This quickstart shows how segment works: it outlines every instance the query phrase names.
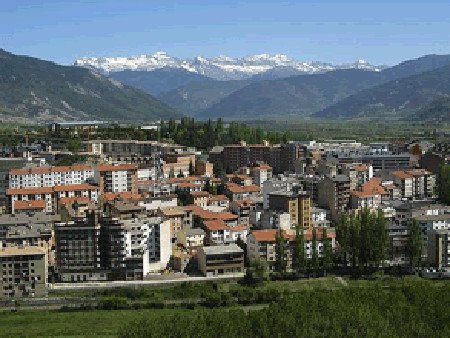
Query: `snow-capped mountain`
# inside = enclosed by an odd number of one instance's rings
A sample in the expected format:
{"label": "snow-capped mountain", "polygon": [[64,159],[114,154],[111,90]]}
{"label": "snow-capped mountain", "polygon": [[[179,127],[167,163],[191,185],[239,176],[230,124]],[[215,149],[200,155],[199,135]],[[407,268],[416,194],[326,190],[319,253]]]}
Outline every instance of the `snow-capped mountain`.
{"label": "snow-capped mountain", "polygon": [[142,55],[127,57],[108,57],[104,58],[90,57],[81,58],[75,61],[75,65],[92,68],[108,73],[126,70],[152,71],[156,69],[167,68],[173,68],[184,69],[190,72],[197,73],[218,80],[237,80],[249,78],[255,75],[264,73],[270,71],[272,77],[276,75],[278,68],[281,74],[286,74],[289,68],[292,74],[311,74],[324,72],[337,69],[362,69],[376,71],[382,70],[384,66],[374,66],[363,60],[359,60],[353,63],[338,65],[315,61],[301,61],[291,58],[284,54],[277,54],[273,55],[265,54],[260,54],[239,58],[235,58],[223,55],[212,58],[206,58],[199,56],[192,59],[181,59],[171,56],[164,52],[157,52],[152,55]]}

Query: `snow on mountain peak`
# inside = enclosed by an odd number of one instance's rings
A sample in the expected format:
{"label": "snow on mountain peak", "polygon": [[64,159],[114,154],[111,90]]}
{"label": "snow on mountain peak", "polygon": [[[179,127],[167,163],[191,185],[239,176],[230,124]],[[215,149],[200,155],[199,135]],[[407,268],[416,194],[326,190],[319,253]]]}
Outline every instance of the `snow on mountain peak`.
{"label": "snow on mountain peak", "polygon": [[293,59],[284,54],[279,53],[274,55],[265,53],[252,55],[239,58],[235,58],[224,55],[212,58],[198,56],[191,59],[179,59],[170,55],[163,51],[158,51],[151,55],[143,55],[123,57],[84,57],[76,60],[74,65],[86,67],[102,71],[106,73],[115,72],[125,70],[132,70],[151,71],[163,68],[175,68],[182,69],[204,75],[219,80],[244,79],[271,70],[276,72],[278,68],[286,70],[290,68],[294,74],[308,74],[319,73],[339,69],[362,69],[374,71],[380,71],[382,67],[373,66],[364,60],[358,60],[352,63],[337,65],[315,61],[301,61]]}

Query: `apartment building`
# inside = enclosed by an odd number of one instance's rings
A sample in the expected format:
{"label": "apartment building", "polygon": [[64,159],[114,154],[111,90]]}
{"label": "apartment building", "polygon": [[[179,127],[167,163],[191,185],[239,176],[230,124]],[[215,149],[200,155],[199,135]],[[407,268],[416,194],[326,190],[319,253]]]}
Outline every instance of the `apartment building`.
{"label": "apartment building", "polygon": [[192,212],[187,208],[182,207],[178,206],[172,207],[166,207],[160,208],[157,214],[165,219],[169,222],[170,233],[170,237],[174,242],[178,233],[182,230],[192,228],[193,222],[192,216]]}
{"label": "apartment building", "polygon": [[10,189],[20,189],[35,188],[77,185],[89,182],[94,178],[94,171],[93,167],[86,165],[76,165],[72,166],[58,166],[36,167],[17,169],[10,169],[8,180]]}
{"label": "apartment building", "polygon": [[400,188],[402,198],[409,199],[424,199],[434,197],[436,193],[436,176],[430,172],[426,170],[422,169],[413,169],[411,170],[396,171],[392,173],[394,179],[394,183]]}
{"label": "apartment building", "polygon": [[9,247],[0,249],[0,300],[13,298],[34,297],[44,297],[47,293],[47,279],[48,269],[46,251],[36,247]]}
{"label": "apartment building", "polygon": [[84,198],[94,202],[98,200],[99,193],[99,189],[97,186],[86,183],[79,184],[50,186],[47,187],[11,188],[7,190],[8,202],[8,209],[10,213],[15,213],[29,211],[57,212],[57,211],[60,206],[62,201],[69,199]]}
{"label": "apartment building", "polygon": [[349,205],[350,199],[350,181],[348,177],[344,175],[337,175],[334,177],[326,177],[319,183],[318,188],[318,202],[319,206],[330,210],[331,214],[332,220],[336,221],[338,218],[338,214],[346,211]]}
{"label": "apartment building", "polygon": [[255,185],[241,186],[235,183],[227,183],[226,186],[225,191],[226,195],[230,198],[231,201],[240,200],[251,199],[255,197],[259,194],[260,190],[260,188],[259,187]]}
{"label": "apartment building", "polygon": [[239,239],[245,241],[250,227],[246,224],[231,225],[227,225],[223,220],[217,219],[213,220],[207,220],[203,222],[203,228],[205,232],[205,244],[210,245],[223,245],[227,244],[234,243]]}
{"label": "apartment building", "polygon": [[198,265],[201,272],[208,277],[232,274],[240,274],[244,272],[244,252],[240,247],[235,244],[228,245],[222,245],[205,247],[201,247],[198,251]]}
{"label": "apartment building", "polygon": [[99,186],[100,193],[103,195],[108,195],[119,196],[124,193],[130,193],[131,196],[136,196],[138,191],[137,186],[137,166],[133,164],[128,164],[114,165],[105,164],[97,166],[95,175]]}
{"label": "apartment building", "polygon": [[340,170],[341,174],[349,177],[350,183],[350,190],[355,190],[359,189],[367,182],[373,178],[373,169],[372,165],[368,164],[356,163],[350,164],[343,164]]}
{"label": "apartment building", "polygon": [[268,181],[264,182],[262,187],[263,203],[263,208],[266,209],[269,207],[269,194],[276,191],[293,191],[298,190],[302,186],[300,181],[295,177],[290,177],[282,176],[280,177],[275,177]]}
{"label": "apartment building", "polygon": [[250,166],[250,175],[252,178],[255,185],[261,187],[265,181],[271,180],[273,175],[272,167],[264,163],[255,163]]}
{"label": "apartment building", "polygon": [[285,212],[290,213],[291,219],[294,223],[304,227],[310,227],[312,223],[311,212],[312,205],[311,198],[307,194],[302,192],[283,191],[273,192],[269,194],[269,210]]}
{"label": "apartment building", "polygon": [[65,282],[107,280],[109,273],[106,269],[102,269],[100,249],[100,225],[97,213],[91,213],[86,217],[78,218],[68,222],[56,223],[54,227],[55,239],[55,253],[56,269],[60,281]]}
{"label": "apartment building", "polygon": [[115,280],[141,280],[150,273],[155,273],[163,271],[167,268],[172,253],[169,221],[163,219],[159,217],[149,217],[143,213],[126,219],[112,218],[104,218],[101,222],[101,256],[102,266],[111,271],[111,278]]}
{"label": "apartment building", "polygon": [[105,157],[107,159],[116,159],[119,157],[126,157],[128,164],[138,157],[143,157],[147,156],[151,159],[153,155],[163,155],[167,153],[187,151],[187,147],[183,146],[153,141],[123,140],[90,140],[83,142],[86,152],[96,155]]}

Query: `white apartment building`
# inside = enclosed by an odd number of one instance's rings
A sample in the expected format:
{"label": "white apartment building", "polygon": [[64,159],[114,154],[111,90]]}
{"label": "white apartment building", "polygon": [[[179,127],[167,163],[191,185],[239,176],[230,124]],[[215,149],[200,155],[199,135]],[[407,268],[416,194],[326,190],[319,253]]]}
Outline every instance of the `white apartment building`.
{"label": "white apartment building", "polygon": [[9,172],[9,188],[17,189],[28,188],[32,188],[51,187],[65,185],[72,185],[85,183],[94,178],[94,170],[91,166],[85,165],[75,165],[73,166],[57,166],[37,167],[18,169],[11,169]]}
{"label": "white apartment building", "polygon": [[134,196],[137,192],[137,166],[133,164],[127,164],[115,165],[103,164],[96,167],[95,176],[100,188],[100,192],[103,194],[109,193],[114,194],[126,193],[130,193]]}

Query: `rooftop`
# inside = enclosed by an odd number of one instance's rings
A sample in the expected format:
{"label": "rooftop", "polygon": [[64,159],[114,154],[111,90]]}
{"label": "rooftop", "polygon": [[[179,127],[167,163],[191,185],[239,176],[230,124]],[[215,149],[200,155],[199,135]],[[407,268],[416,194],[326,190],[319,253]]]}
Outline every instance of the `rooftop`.
{"label": "rooftop", "polygon": [[219,255],[230,254],[239,253],[243,254],[244,252],[238,245],[234,244],[229,244],[231,245],[210,246],[205,246],[201,249],[199,250],[203,250],[206,255]]}

